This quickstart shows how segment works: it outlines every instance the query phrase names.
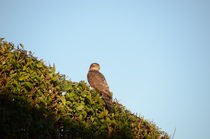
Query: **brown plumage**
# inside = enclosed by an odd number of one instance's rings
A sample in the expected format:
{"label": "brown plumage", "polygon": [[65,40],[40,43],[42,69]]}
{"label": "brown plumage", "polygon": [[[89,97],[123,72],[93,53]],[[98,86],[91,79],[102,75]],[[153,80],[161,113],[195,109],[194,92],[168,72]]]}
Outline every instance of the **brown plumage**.
{"label": "brown plumage", "polygon": [[112,94],[109,90],[109,87],[103,74],[99,72],[100,68],[100,65],[96,63],[92,63],[90,66],[89,71],[87,75],[88,83],[89,81],[90,86],[96,90],[101,95],[103,99],[106,104],[107,109],[110,110],[111,110],[112,106]]}

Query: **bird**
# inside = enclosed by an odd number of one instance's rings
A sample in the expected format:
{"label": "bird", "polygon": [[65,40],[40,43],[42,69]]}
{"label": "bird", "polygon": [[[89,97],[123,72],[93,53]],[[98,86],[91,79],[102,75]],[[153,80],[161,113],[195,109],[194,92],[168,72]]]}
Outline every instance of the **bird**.
{"label": "bird", "polygon": [[110,92],[108,84],[103,74],[99,72],[100,68],[100,65],[97,63],[92,63],[89,68],[89,70],[87,76],[88,81],[91,87],[95,89],[102,97],[102,98],[104,101],[106,105],[106,108],[109,110],[113,109],[112,108],[112,93]]}

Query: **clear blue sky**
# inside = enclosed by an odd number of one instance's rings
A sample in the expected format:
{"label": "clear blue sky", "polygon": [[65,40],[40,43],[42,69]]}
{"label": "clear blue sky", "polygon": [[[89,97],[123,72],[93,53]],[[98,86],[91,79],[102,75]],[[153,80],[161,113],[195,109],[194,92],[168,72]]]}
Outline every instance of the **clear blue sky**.
{"label": "clear blue sky", "polygon": [[145,118],[152,121],[171,135],[176,127],[175,139],[210,139],[210,49],[210,0],[177,0],[173,1],[165,0],[94,0],[65,0],[56,1],[50,0],[0,0],[0,36],[16,44],[23,43],[26,49],[33,51],[37,57],[45,60],[47,64],[55,64],[58,72],[65,74],[73,81],[79,81],[83,80],[87,81],[86,76],[89,66],[93,62],[98,62],[101,66],[101,72],[105,75],[115,99],[116,98],[131,111],[139,114]]}

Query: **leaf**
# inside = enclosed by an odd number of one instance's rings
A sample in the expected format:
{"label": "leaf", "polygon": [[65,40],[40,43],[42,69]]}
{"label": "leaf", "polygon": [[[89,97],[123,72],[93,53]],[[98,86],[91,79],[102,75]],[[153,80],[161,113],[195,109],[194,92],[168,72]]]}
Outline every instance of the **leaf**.
{"label": "leaf", "polygon": [[52,73],[55,73],[56,69],[54,66],[52,67],[51,68]]}
{"label": "leaf", "polygon": [[83,118],[83,116],[81,115],[79,115],[79,119],[82,120]]}
{"label": "leaf", "polygon": [[18,78],[19,81],[23,81],[27,79],[29,76],[22,76]]}
{"label": "leaf", "polygon": [[72,89],[72,85],[70,84],[65,84],[64,86],[64,90],[68,90]]}
{"label": "leaf", "polygon": [[43,66],[41,62],[39,62],[36,66],[39,68],[41,68]]}
{"label": "leaf", "polygon": [[91,116],[90,119],[92,123],[94,121],[94,117]]}
{"label": "leaf", "polygon": [[70,93],[66,93],[66,98],[72,98],[76,95],[75,94],[73,91]]}
{"label": "leaf", "polygon": [[61,96],[61,100],[65,106],[66,103],[66,100],[64,96]]}
{"label": "leaf", "polygon": [[33,84],[29,82],[24,82],[20,84],[24,86],[26,87],[31,88],[32,88]]}
{"label": "leaf", "polygon": [[84,105],[81,105],[76,108],[78,110],[82,110],[84,107]]}
{"label": "leaf", "polygon": [[24,45],[20,43],[21,44],[19,44],[21,48],[24,48]]}

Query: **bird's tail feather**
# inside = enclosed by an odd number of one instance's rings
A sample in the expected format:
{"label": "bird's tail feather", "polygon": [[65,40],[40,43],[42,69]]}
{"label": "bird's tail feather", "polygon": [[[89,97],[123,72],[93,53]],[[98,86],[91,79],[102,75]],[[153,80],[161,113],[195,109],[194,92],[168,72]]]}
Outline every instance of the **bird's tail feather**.
{"label": "bird's tail feather", "polygon": [[103,94],[102,92],[102,97],[106,105],[106,108],[110,111],[111,111],[113,107],[112,102],[112,94],[109,92],[104,92]]}

